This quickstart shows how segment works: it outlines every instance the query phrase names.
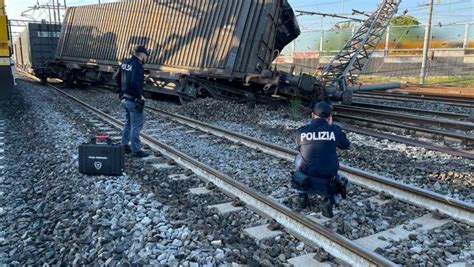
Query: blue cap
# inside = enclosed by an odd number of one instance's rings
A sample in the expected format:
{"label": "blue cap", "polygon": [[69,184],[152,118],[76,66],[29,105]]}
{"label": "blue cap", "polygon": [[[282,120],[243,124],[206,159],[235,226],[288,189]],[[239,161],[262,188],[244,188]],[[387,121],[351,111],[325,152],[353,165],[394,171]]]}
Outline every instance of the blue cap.
{"label": "blue cap", "polygon": [[324,118],[329,118],[332,113],[332,109],[330,105],[328,103],[324,102],[320,102],[316,104],[313,109],[313,113],[319,117]]}
{"label": "blue cap", "polygon": [[144,46],[139,46],[135,49],[135,53],[144,53],[148,56],[149,56],[149,52],[147,50]]}

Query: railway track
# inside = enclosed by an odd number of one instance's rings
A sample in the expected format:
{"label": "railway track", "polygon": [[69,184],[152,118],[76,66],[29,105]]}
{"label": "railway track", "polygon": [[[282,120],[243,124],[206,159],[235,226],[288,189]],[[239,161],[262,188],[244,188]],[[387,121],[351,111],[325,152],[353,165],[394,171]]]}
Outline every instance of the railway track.
{"label": "railway track", "polygon": [[[279,221],[291,232],[295,232],[299,235],[305,236],[308,240],[317,241],[316,245],[320,245],[333,255],[351,264],[360,265],[376,265],[385,266],[394,264],[379,256],[371,251],[375,248],[367,249],[360,248],[368,241],[367,239],[351,241],[328,230],[292,211],[275,201],[258,193],[214,169],[186,155],[148,135],[145,134],[141,136],[150,147],[173,159],[180,165],[193,171],[207,180],[212,182],[225,191],[233,195],[237,196],[255,210]],[[431,210],[437,209],[455,218],[472,223],[473,206],[468,203],[446,198],[440,195],[410,186],[344,166],[344,170],[351,180],[357,183],[376,191],[385,191],[400,199],[406,199],[407,201]],[[260,140],[230,132],[220,128],[180,116],[173,117],[173,121],[184,120],[193,128],[240,143],[246,146],[258,149],[283,159],[290,160],[294,158],[295,151],[264,142]],[[56,90],[82,106],[116,128],[121,128],[122,123],[118,120],[67,94],[57,88]],[[175,115],[164,112],[162,116],[170,116]]]}
{"label": "railway track", "polygon": [[[431,210],[437,209],[461,220],[474,220],[474,214],[469,215],[469,213],[474,212],[474,206],[469,207],[470,205],[465,206],[467,213],[465,213],[466,217],[457,215],[449,211],[451,208],[443,205],[457,202],[455,199],[450,199],[437,194],[422,190],[412,186],[397,182],[381,176],[368,173],[345,165],[341,165],[341,171],[353,181],[363,186],[379,192],[384,191],[400,199]],[[239,143],[254,149],[257,149],[269,154],[286,160],[292,162],[297,154],[297,151],[237,133],[203,122],[180,115],[171,113],[154,108],[147,108],[154,113],[195,129],[220,137],[225,138],[233,142]],[[467,204],[463,202],[458,202],[461,206]]]}
{"label": "railway track", "polygon": [[372,99],[377,99],[398,101],[402,101],[425,102],[430,102],[439,103],[452,106],[468,108],[474,108],[474,101],[467,99],[460,99],[440,97],[428,96],[408,95],[394,94],[390,93],[362,92],[357,92],[354,97],[360,97]]}
{"label": "railway track", "polygon": [[[383,258],[373,259],[372,250],[376,248],[369,245],[370,250],[360,248],[364,246],[363,242],[371,239],[363,238],[353,241],[348,240],[344,237],[337,235],[307,218],[289,209],[278,202],[257,192],[226,175],[161,142],[149,135],[143,133],[142,137],[151,148],[174,160],[180,165],[191,170],[208,181],[212,182],[227,193],[239,198],[256,211],[276,220],[287,228],[289,232],[305,237],[306,242],[317,240],[316,245],[321,246],[334,256],[348,263],[358,265],[374,264],[381,265],[392,265]],[[343,172],[355,183],[379,192],[384,191],[397,198],[431,210],[437,210],[452,217],[469,223],[473,222],[474,208],[471,204],[448,198],[441,195],[397,182],[386,178],[361,171],[347,166],[342,166]],[[173,116],[172,120],[180,120],[180,124],[185,124],[191,127],[244,145],[284,159],[290,161],[294,158],[295,151],[264,142],[260,140],[230,132],[204,123],[183,117],[177,117]],[[102,119],[118,128],[123,125],[120,121],[82,102],[77,102],[100,115]],[[172,116],[173,114],[164,112],[162,116]],[[68,97],[77,101],[81,101],[74,98]]]}
{"label": "railway track", "polygon": [[[365,266],[394,266],[395,264],[374,252],[363,248],[354,242],[340,235],[334,233],[328,229],[306,218],[284,206],[276,201],[253,190],[247,186],[240,183],[228,176],[204,164],[147,134],[141,133],[142,141],[152,149],[173,160],[179,165],[192,171],[207,182],[211,182],[226,193],[238,198],[251,208],[255,210],[259,213],[276,220],[290,232],[302,237],[311,244],[323,247],[329,253],[339,259],[352,265]],[[123,123],[119,120],[66,93],[57,87],[50,85],[55,91],[79,105],[101,120],[118,129],[123,128]]]}
{"label": "railway track", "polygon": [[407,130],[411,133],[423,136],[429,136],[435,139],[443,138],[447,140],[460,142],[468,145],[474,142],[474,137],[469,132],[474,130],[474,123],[470,122],[450,120],[416,115],[404,114],[399,113],[359,107],[343,106],[335,106],[335,119],[340,121],[372,127],[395,129],[400,129]]}
{"label": "railway track", "polygon": [[[415,115],[406,114],[395,112],[383,111],[375,109],[358,107],[339,105],[335,106],[336,116],[341,116],[341,113],[346,114],[354,115],[355,114],[364,116],[377,117],[382,117],[385,119],[396,121],[400,121],[404,123],[408,122],[427,127],[428,126],[435,126],[446,129],[466,131],[470,131],[474,130],[474,123],[437,118]],[[470,138],[466,138],[466,140],[471,140]]]}
{"label": "railway track", "polygon": [[445,112],[435,111],[424,109],[420,109],[394,106],[377,104],[372,104],[354,101],[351,106],[372,109],[398,111],[411,114],[417,114],[435,117],[452,119],[462,121],[474,121],[474,117],[466,114],[461,114],[450,112]]}
{"label": "railway track", "polygon": [[[470,159],[474,158],[474,152],[467,150],[450,147],[445,145],[441,145],[431,142],[427,142],[383,132],[375,130],[370,128],[380,124],[382,130],[391,129],[402,129],[410,133],[424,137],[427,136],[437,140],[443,138],[449,141],[453,141],[468,144],[474,140],[470,135],[460,133],[456,133],[440,130],[410,125],[402,125],[380,120],[375,120],[364,117],[345,115],[340,114],[339,117],[348,123],[343,124],[345,130],[360,134],[415,146],[423,147],[427,149],[441,152],[456,156]],[[472,121],[472,116],[457,113],[432,111],[424,109],[416,109],[370,104],[359,102],[353,102],[358,106],[366,108],[370,108],[368,107],[392,110],[399,110],[407,112],[414,112],[447,118],[457,119],[463,121]],[[456,122],[447,121],[447,125],[453,126],[457,126]],[[437,119],[425,118],[430,122],[438,123]],[[361,124],[369,128],[359,127],[351,124]],[[350,106],[341,106],[347,108],[353,108]],[[464,127],[462,121],[460,127]],[[467,122],[467,125],[472,125]]]}
{"label": "railway track", "polygon": [[413,146],[422,147],[430,150],[442,152],[451,155],[464,158],[470,159],[474,159],[474,152],[472,151],[459,149],[434,143],[427,142],[411,138],[396,135],[389,133],[381,132],[370,128],[358,127],[353,125],[347,124],[341,125],[345,130],[356,133],[364,135],[370,136],[381,139],[385,139],[396,142]]}

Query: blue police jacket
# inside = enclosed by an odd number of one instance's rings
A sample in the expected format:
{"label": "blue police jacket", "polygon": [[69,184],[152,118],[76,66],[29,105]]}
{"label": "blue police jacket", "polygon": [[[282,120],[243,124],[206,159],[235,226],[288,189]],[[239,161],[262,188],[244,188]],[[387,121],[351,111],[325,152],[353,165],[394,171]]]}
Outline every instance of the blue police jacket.
{"label": "blue police jacket", "polygon": [[129,59],[128,59],[122,63],[118,72],[115,78],[117,83],[121,90],[119,90],[121,95],[127,94],[139,99],[143,96],[144,78],[144,68],[142,62],[135,56],[133,56]]}
{"label": "blue police jacket", "polygon": [[330,179],[336,176],[339,168],[339,163],[336,148],[347,149],[350,147],[350,143],[345,134],[339,126],[328,124],[325,119],[320,118],[314,120],[309,124],[298,129],[296,133],[296,140],[297,148],[301,156],[301,165],[300,170],[305,174],[311,177],[322,179]]}

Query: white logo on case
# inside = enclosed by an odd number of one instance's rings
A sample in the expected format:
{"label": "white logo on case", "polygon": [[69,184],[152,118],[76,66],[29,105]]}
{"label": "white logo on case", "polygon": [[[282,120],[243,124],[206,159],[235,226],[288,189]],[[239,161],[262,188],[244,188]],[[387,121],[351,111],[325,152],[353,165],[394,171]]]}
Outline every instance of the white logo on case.
{"label": "white logo on case", "polygon": [[94,162],[94,166],[98,171],[101,170],[102,166],[102,162]]}

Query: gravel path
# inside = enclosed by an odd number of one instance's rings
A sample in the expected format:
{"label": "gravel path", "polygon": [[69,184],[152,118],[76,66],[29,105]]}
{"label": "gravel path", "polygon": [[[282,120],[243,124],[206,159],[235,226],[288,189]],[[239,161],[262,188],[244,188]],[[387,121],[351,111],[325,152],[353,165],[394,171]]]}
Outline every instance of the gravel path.
{"label": "gravel path", "polygon": [[18,94],[1,107],[2,114],[8,114],[6,122],[6,173],[0,185],[0,263],[10,265],[35,265],[50,264],[93,265],[142,264],[178,266],[215,266],[220,264],[281,265],[289,258],[313,251],[288,234],[284,234],[270,242],[258,244],[241,232],[244,228],[267,223],[267,220],[245,209],[238,213],[220,216],[206,206],[231,200],[219,192],[201,196],[187,194],[189,188],[205,185],[194,176],[186,181],[169,181],[168,174],[185,171],[178,168],[164,171],[152,168],[149,162],[127,158],[126,162],[127,174],[120,177],[88,176],[77,173],[77,146],[100,131],[85,119],[90,116],[72,105],[57,100],[61,99],[45,87],[19,81]]}

